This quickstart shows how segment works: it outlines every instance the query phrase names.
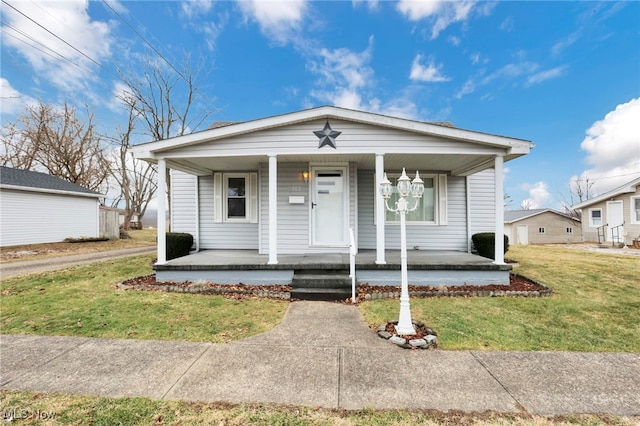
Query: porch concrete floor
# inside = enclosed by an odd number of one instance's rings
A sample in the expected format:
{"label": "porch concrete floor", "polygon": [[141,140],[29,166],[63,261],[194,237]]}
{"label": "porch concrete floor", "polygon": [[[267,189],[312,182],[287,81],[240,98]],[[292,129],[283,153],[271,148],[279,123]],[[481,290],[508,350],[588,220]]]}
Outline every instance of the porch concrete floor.
{"label": "porch concrete floor", "polygon": [[[290,254],[278,256],[278,265],[268,265],[269,256],[253,250],[202,250],[202,251],[169,261],[164,265],[156,265],[163,267],[190,267],[194,266],[225,267],[233,266],[238,268],[263,269],[306,269],[316,266],[320,266],[324,269],[335,267],[349,267],[349,254],[325,253]],[[464,252],[452,251],[422,251],[410,250],[407,254],[407,261],[409,269],[429,269],[440,266],[449,269],[485,268],[503,270],[512,268],[508,265],[496,265],[490,259]],[[400,250],[389,250],[385,251],[386,264],[382,265],[376,264],[376,250],[360,250],[356,257],[356,267],[360,269],[399,269],[401,261],[400,256]]]}

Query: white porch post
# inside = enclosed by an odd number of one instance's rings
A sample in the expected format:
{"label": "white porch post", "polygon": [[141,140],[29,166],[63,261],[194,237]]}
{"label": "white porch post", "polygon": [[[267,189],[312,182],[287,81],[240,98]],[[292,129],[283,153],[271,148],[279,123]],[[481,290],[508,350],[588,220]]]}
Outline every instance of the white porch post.
{"label": "white porch post", "polygon": [[499,264],[504,264],[504,187],[504,173],[503,168],[504,158],[504,154],[498,154],[495,158],[495,229],[495,244],[494,263]]}
{"label": "white porch post", "polygon": [[277,253],[277,155],[269,155],[269,236],[269,257],[268,264],[278,264]]}
{"label": "white porch post", "polygon": [[166,264],[166,213],[166,190],[167,186],[166,181],[166,160],[162,158],[158,160],[157,175],[158,182],[157,189],[157,239],[157,264]]}
{"label": "white porch post", "polygon": [[376,209],[375,213],[376,221],[376,264],[386,264],[385,255],[385,202],[378,190],[380,184],[384,178],[384,154],[377,153],[375,163],[375,178],[376,182],[375,191],[375,195],[377,202],[375,203]]}

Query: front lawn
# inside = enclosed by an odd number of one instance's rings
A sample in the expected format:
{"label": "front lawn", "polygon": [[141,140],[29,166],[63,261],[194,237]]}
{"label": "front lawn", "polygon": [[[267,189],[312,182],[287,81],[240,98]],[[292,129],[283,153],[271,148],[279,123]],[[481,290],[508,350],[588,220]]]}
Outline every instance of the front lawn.
{"label": "front lawn", "polygon": [[151,262],[155,255],[145,255],[80,266],[59,271],[5,279],[0,284],[0,333],[81,336],[92,337],[154,339],[214,342],[223,342],[243,338],[269,330],[280,322],[288,306],[287,302],[263,299],[236,300],[220,297],[173,293],[117,290],[114,286],[123,279],[152,273]]}
{"label": "front lawn", "polygon": [[[516,272],[545,284],[554,290],[554,295],[546,298],[449,298],[411,299],[412,317],[425,322],[439,333],[438,342],[442,349],[595,351],[640,352],[640,257],[604,254],[545,246],[512,246],[506,256],[519,262]],[[361,309],[367,322],[373,327],[397,318],[399,306],[398,300],[377,300],[361,304]]]}

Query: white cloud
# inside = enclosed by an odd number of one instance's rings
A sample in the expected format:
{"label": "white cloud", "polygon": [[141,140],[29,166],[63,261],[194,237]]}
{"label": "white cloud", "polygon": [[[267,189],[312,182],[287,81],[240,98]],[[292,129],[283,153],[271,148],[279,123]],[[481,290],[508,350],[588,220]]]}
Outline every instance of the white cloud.
{"label": "white cloud", "polygon": [[547,183],[540,181],[533,184],[524,184],[520,185],[521,189],[527,191],[530,197],[526,199],[520,205],[525,205],[529,208],[534,209],[543,208],[547,207],[547,203],[552,199]]}
{"label": "white cloud", "polygon": [[617,106],[614,111],[607,113],[603,119],[595,122],[586,132],[586,136],[581,144],[581,148],[586,154],[586,161],[591,167],[584,171],[580,177],[584,180],[587,176],[594,184],[594,192],[602,193],[617,187],[635,178],[640,176],[640,118],[640,98],[635,98],[628,102]]}
{"label": "white cloud", "polygon": [[355,52],[345,48],[340,48],[332,50],[326,48],[320,49],[319,60],[311,60],[308,66],[310,70],[321,77],[317,84],[323,88],[312,91],[311,95],[320,100],[338,106],[355,109],[363,109],[362,98],[360,91],[373,84],[374,71],[369,65],[373,48],[373,37],[371,37],[367,48],[361,52]]}
{"label": "white cloud", "polygon": [[524,75],[530,75],[536,72],[539,67],[537,63],[525,61],[514,63],[510,63],[503,66],[487,76],[482,80],[482,84],[487,84],[498,79],[510,79],[520,77]]}
{"label": "white cloud", "polygon": [[[431,38],[432,40],[438,37],[440,33],[450,25],[457,22],[466,22],[471,16],[473,10],[477,3],[476,1],[446,1],[440,0],[426,1],[402,0],[397,3],[397,10],[404,15],[411,21],[420,21],[426,19],[430,20],[432,25],[431,30]],[[486,15],[490,13],[492,8],[481,7],[478,11],[479,14]]]}
{"label": "white cloud", "polygon": [[568,68],[567,66],[559,66],[551,69],[538,72],[528,77],[526,85],[524,86],[529,86],[540,83],[544,81],[562,76]]}
{"label": "white cloud", "polygon": [[455,97],[460,100],[462,97],[475,91],[475,85],[474,80],[470,79],[465,82],[465,83],[460,90],[456,93]]}
{"label": "white cloud", "polygon": [[461,40],[459,37],[455,36],[452,35],[447,38],[450,43],[454,46],[459,46],[461,42]]}
{"label": "white cloud", "polygon": [[0,92],[2,95],[0,98],[0,115],[4,120],[8,116],[20,113],[24,111],[27,105],[31,104],[35,104],[37,100],[27,95],[21,93],[11,86],[10,82],[4,78],[0,78]]}
{"label": "white cloud", "polygon": [[308,6],[306,0],[273,0],[269,1],[259,0],[251,0],[247,1],[239,1],[238,4],[246,20],[255,20],[258,24],[263,34],[278,43],[285,44],[293,39],[299,30],[305,16]]}
{"label": "white cloud", "polygon": [[212,9],[213,5],[213,0],[189,0],[181,3],[181,10],[187,17],[191,17],[199,15],[208,13]]}
{"label": "white cloud", "polygon": [[[8,24],[2,26],[3,43],[19,52],[29,63],[45,79],[60,89],[67,91],[85,91],[90,89],[89,82],[98,80],[97,72],[98,68],[94,62],[100,63],[111,56],[111,46],[112,40],[110,23],[92,20],[88,13],[89,2],[85,0],[71,0],[62,2],[14,2],[10,5],[18,9],[20,13],[5,4],[2,8],[3,17]],[[21,34],[29,34],[27,38]]]}
{"label": "white cloud", "polygon": [[514,27],[514,22],[513,18],[509,16],[503,20],[499,27],[499,29],[503,31],[508,32],[512,31]]}
{"label": "white cloud", "polygon": [[410,74],[410,79],[414,81],[433,82],[445,82],[451,80],[451,78],[441,74],[442,64],[436,65],[433,58],[429,57],[425,66],[421,62],[423,58],[422,55],[418,54],[413,61]]}
{"label": "white cloud", "polygon": [[352,3],[354,7],[358,7],[361,3],[366,3],[368,9],[373,12],[379,10],[379,0],[352,0]]}

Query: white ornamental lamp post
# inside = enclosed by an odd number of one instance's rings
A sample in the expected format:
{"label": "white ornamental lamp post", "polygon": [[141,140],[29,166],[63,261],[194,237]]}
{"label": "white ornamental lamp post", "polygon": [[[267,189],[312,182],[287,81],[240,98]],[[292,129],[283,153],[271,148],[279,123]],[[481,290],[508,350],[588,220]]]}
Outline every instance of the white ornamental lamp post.
{"label": "white ornamental lamp post", "polygon": [[[402,174],[397,183],[397,190],[400,196],[396,203],[395,208],[389,207],[388,201],[392,194],[393,190],[392,185],[385,173],[379,188],[380,193],[384,199],[386,209],[400,214],[401,240],[401,282],[400,311],[398,323],[396,327],[396,332],[400,335],[412,335],[416,333],[415,329],[412,322],[410,308],[410,301],[408,289],[407,266],[406,231],[406,213],[414,211],[418,208],[420,199],[424,192],[424,184],[417,171],[415,178],[411,182],[403,167]],[[407,199],[410,193],[416,204],[411,208],[409,208],[409,203]]]}

